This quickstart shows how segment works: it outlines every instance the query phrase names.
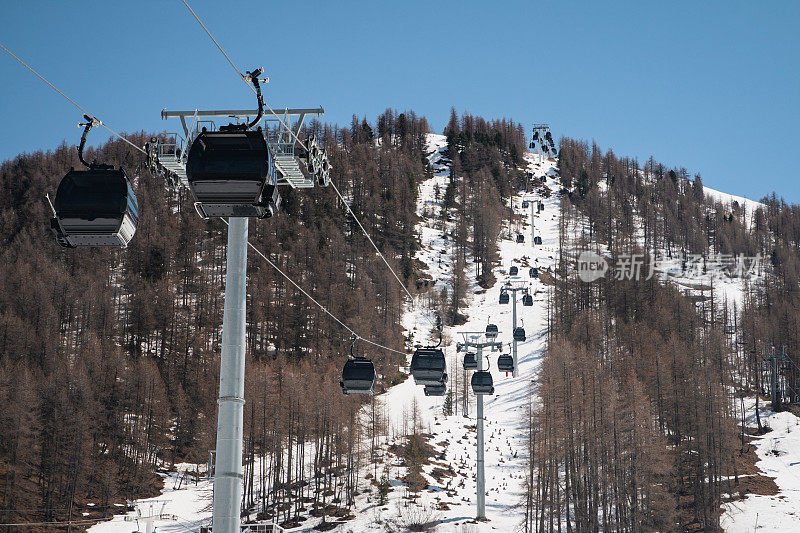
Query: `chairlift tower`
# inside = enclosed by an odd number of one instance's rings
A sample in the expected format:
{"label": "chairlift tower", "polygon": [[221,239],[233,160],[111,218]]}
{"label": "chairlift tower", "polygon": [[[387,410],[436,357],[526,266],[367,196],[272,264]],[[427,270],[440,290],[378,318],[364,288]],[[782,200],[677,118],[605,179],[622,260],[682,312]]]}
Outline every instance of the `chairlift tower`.
{"label": "chairlift tower", "polygon": [[[487,521],[485,507],[485,471],[484,448],[484,433],[483,394],[476,394],[476,421],[477,443],[477,468],[476,481],[477,511],[476,520]],[[482,351],[484,347],[490,347],[493,351],[502,350],[502,343],[494,340],[488,340],[485,336],[485,332],[460,332],[464,339],[463,346],[466,350],[470,347],[476,348],[476,357],[478,369],[482,369]]]}
{"label": "chairlift tower", "polygon": [[[224,306],[216,446],[214,461],[212,526],[214,533],[240,533],[243,472],[242,464],[246,329],[246,276],[249,214],[228,216],[227,263]],[[296,141],[306,115],[323,116],[322,107],[313,109],[283,109],[270,116],[262,116],[262,110],[219,110],[161,111],[161,119],[180,118],[183,135],[174,133],[153,141],[147,146],[151,167],[161,172],[173,188],[190,186],[187,165],[194,138],[216,129],[215,118],[247,125],[251,116],[258,119],[248,127],[260,126],[267,146],[268,178],[279,187],[308,188],[329,183],[330,164],[324,151],[312,135],[299,148]],[[201,216],[205,215],[199,201],[194,204]]]}

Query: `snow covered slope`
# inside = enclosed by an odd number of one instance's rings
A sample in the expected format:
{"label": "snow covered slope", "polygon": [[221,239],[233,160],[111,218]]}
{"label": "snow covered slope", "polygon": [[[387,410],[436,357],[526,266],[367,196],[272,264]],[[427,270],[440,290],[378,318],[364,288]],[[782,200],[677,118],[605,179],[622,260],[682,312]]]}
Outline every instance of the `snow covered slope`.
{"label": "snow covered slope", "polygon": [[[792,413],[786,412],[774,413],[762,403],[760,413],[762,423],[770,427],[771,431],[753,439],[759,461],[755,464],[766,477],[774,478],[779,493],[772,495],[747,494],[743,500],[734,501],[724,505],[725,512],[721,519],[721,524],[724,530],[731,533],[749,533],[755,531],[794,533],[800,531],[800,419]],[[755,415],[751,414],[747,419],[747,423],[751,428],[756,426]],[[754,400],[750,399],[746,406],[747,412],[753,413]]]}
{"label": "snow covered slope", "polygon": [[[421,515],[423,509],[431,510],[430,516],[441,521],[436,531],[514,531],[522,520],[521,510],[515,507],[521,501],[524,470],[524,442],[520,423],[530,394],[530,384],[536,377],[544,343],[542,335],[546,319],[545,288],[538,279],[529,279],[527,266],[549,267],[553,264],[558,236],[558,201],[555,195],[545,199],[531,193],[527,198],[543,201],[546,209],[535,217],[535,232],[543,238],[542,245],[533,247],[530,236],[531,209],[521,210],[521,197],[514,197],[515,210],[525,216],[525,244],[502,237],[499,243],[501,263],[495,273],[499,281],[486,292],[477,283],[471,265],[467,277],[471,284],[471,295],[464,313],[469,321],[461,326],[445,328],[444,335],[451,340],[446,349],[451,385],[454,373],[461,372],[460,354],[455,355],[455,343],[461,340],[459,331],[483,331],[489,319],[500,327],[499,341],[511,342],[511,305],[498,304],[500,286],[508,279],[530,282],[534,295],[534,307],[517,306],[518,319],[527,328],[528,340],[518,345],[519,377],[514,378],[495,371],[497,353],[488,352],[495,381],[495,395],[485,397],[486,500],[488,523],[473,523],[476,512],[476,488],[475,479],[476,445],[474,396],[466,418],[462,413],[448,417],[442,416],[443,397],[425,397],[422,388],[409,379],[388,391],[380,400],[390,407],[390,423],[397,434],[401,434],[416,405],[424,430],[432,435],[430,441],[439,452],[434,463],[424,468],[430,487],[422,491],[415,503],[408,503],[401,479],[405,474],[405,468],[393,467],[390,478],[394,489],[389,495],[389,504],[379,507],[363,498],[365,506],[356,519],[343,527],[343,531],[380,531],[402,529],[407,515]],[[452,258],[449,242],[442,238],[442,230],[430,217],[421,221],[418,228],[421,239],[420,259],[428,265],[427,274],[437,281],[435,287],[447,286]],[[434,194],[437,185],[443,196],[448,180],[448,167],[434,164],[435,176],[420,186],[419,213],[439,214],[441,207]],[[430,343],[430,325],[424,316],[431,313],[419,304],[405,315],[405,325],[412,335],[412,342]],[[438,162],[447,143],[442,135],[428,135],[432,163]],[[552,173],[555,162],[549,161],[535,167],[531,162],[530,169],[536,177]],[[430,474],[434,469],[452,466],[453,473],[439,481]],[[510,277],[506,274],[512,264],[519,267],[519,276]]]}

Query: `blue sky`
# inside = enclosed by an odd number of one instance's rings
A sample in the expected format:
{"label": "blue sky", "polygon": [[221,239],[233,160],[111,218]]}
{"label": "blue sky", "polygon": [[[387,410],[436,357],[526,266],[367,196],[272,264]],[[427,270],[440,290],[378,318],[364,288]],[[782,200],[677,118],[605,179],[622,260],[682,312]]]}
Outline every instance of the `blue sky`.
{"label": "blue sky", "polygon": [[[353,113],[373,120],[384,108],[411,109],[427,117],[434,131],[441,132],[451,107],[490,118],[507,117],[526,124],[549,122],[554,134],[593,140],[618,154],[657,159],[701,174],[706,185],[755,199],[774,191],[792,202],[800,202],[797,156],[800,139],[800,2],[670,1],[566,2],[378,1],[304,2],[244,1],[216,2],[193,0],[191,4],[242,71],[261,65],[271,80],[264,93],[272,107],[325,107],[327,122],[348,124]],[[179,0],[128,2],[0,1],[0,41],[115,130],[175,131],[176,125],[160,120],[160,109],[252,107],[254,99]],[[0,110],[6,126],[0,132],[0,161],[26,151],[53,148],[63,141],[78,142],[80,113],[0,49]],[[106,135],[96,131],[90,140],[98,142]]]}

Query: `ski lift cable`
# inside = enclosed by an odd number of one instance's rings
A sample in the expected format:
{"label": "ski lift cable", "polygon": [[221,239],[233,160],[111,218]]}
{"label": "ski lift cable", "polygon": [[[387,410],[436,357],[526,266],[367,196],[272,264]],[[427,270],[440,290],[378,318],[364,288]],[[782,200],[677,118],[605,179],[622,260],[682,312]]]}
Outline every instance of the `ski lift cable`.
{"label": "ski lift cable", "polygon": [[255,94],[255,89],[246,82],[245,77],[233,62],[221,46],[216,40],[205,25],[198,16],[186,0],[182,0],[183,4],[184,4],[214,43],[218,49],[223,55],[232,67],[252,90]]}
{"label": "ski lift cable", "polygon": [[0,46],[12,57],[24,66],[72,104],[86,115],[97,121],[98,124],[142,153],[147,154],[145,150],[138,146],[109,127],[77,103],[40,74],[29,65],[13,53],[0,42]]}
{"label": "ski lift cable", "polygon": [[[90,116],[94,119],[104,128],[139,151],[146,154],[147,152],[107,126],[68,96],[40,74],[1,43],[0,47],[39,78],[86,115]],[[405,355],[404,352],[390,348],[360,336],[335,316],[300,287],[251,243],[247,243],[252,248],[274,268],[297,288],[337,322],[354,335],[356,335],[367,343],[386,350]],[[223,219],[226,224],[228,223]]]}
{"label": "ski lift cable", "polygon": [[[413,306],[414,302],[414,298],[408,290],[406,286],[400,279],[385,257],[378,248],[373,240],[354,213],[334,182],[332,180],[330,184],[338,196],[371,244],[400,285],[408,296]],[[439,327],[426,313],[426,317],[435,327]]]}
{"label": "ski lift cable", "polygon": [[[366,338],[359,335],[312,296],[301,287],[293,280],[260,250],[255,245],[248,241],[248,246],[252,249],[274,269],[324,312],[354,336],[363,341],[376,347],[384,349],[391,352],[406,355],[405,352],[391,348]],[[229,221],[223,218],[220,218],[227,226]]]}
{"label": "ski lift cable", "polygon": [[[358,225],[376,251],[409,298],[413,307],[414,299],[410,292],[391,266],[389,264],[385,257],[354,213],[334,182],[330,179],[330,184],[338,196]],[[186,0],[181,0],[214,43],[227,60],[231,66],[239,75],[244,83],[255,93],[255,89],[247,81],[248,78],[242,74],[218,42],[199,18]],[[302,145],[303,143],[296,133],[283,120],[265,100],[264,104],[269,111],[295,140]],[[433,325],[436,325],[428,315],[425,315],[427,320]]]}

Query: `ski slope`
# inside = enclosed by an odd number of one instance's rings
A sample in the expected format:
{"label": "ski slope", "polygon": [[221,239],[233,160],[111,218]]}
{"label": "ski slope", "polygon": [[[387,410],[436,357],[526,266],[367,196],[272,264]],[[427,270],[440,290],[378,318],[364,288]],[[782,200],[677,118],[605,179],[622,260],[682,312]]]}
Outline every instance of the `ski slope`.
{"label": "ski slope", "polygon": [[[362,499],[364,506],[356,519],[341,527],[343,531],[371,531],[402,530],[405,516],[417,513],[419,509],[432,509],[432,516],[440,522],[435,531],[446,532],[514,531],[523,519],[522,510],[516,507],[522,501],[525,445],[521,423],[544,348],[542,332],[546,324],[545,287],[539,279],[528,279],[528,265],[546,269],[553,266],[558,237],[558,201],[555,194],[546,199],[530,193],[527,198],[543,201],[546,209],[535,217],[536,234],[542,237],[542,245],[533,247],[530,237],[531,209],[522,210],[520,196],[513,198],[516,213],[523,215],[525,244],[504,237],[498,240],[500,263],[495,269],[497,281],[491,289],[485,291],[476,283],[474,266],[467,266],[471,292],[464,313],[469,319],[465,325],[444,328],[444,337],[450,341],[445,348],[451,387],[454,373],[461,372],[461,354],[455,354],[455,343],[461,340],[460,331],[484,331],[489,319],[498,326],[500,333],[497,340],[506,343],[511,341],[512,305],[499,305],[500,286],[507,280],[530,282],[534,298],[534,307],[517,306],[517,318],[526,328],[527,340],[518,344],[519,377],[504,376],[495,369],[498,352],[484,351],[484,359],[490,358],[496,395],[484,397],[485,432],[486,512],[488,521],[475,523],[476,507],[475,466],[476,462],[475,403],[472,395],[468,416],[442,416],[443,397],[425,397],[423,387],[415,385],[411,378],[389,390],[380,400],[390,407],[390,424],[397,435],[402,434],[415,404],[425,431],[431,434],[430,440],[440,454],[432,464],[424,467],[430,487],[421,492],[415,503],[408,504],[400,479],[406,474],[403,467],[393,467],[390,478],[393,488],[386,506],[377,507],[373,497]],[[429,266],[426,274],[437,280],[436,289],[449,285],[452,257],[450,246],[430,219],[422,219],[417,229],[422,242],[418,257]],[[441,209],[434,195],[437,183],[443,194],[448,181],[447,165],[434,165],[435,176],[420,186],[419,215],[425,210],[436,213]],[[412,336],[412,343],[436,342],[430,335],[429,310],[418,304],[405,315],[404,324]],[[432,163],[438,161],[446,145],[445,136],[429,134],[428,139]],[[537,167],[531,158],[529,169],[537,177],[553,173],[555,162],[547,161]],[[439,483],[429,472],[449,465],[453,467],[454,475]],[[512,264],[519,267],[519,276],[509,277],[507,271]],[[456,497],[447,496],[448,489],[455,489]],[[438,259],[444,257],[440,267]]]}
{"label": "ski slope", "polygon": [[[721,519],[721,525],[728,533],[750,533],[756,531],[783,533],[795,533],[800,531],[800,419],[792,413],[786,412],[775,413],[769,409],[768,403],[761,403],[760,415],[762,423],[770,427],[771,431],[750,440],[756,447],[756,453],[760,460],[756,464],[763,475],[773,478],[778,488],[778,493],[773,495],[747,494],[743,499],[730,502],[723,505],[725,511]],[[755,428],[754,399],[749,399],[745,407],[748,414],[746,422],[749,427]]]}

